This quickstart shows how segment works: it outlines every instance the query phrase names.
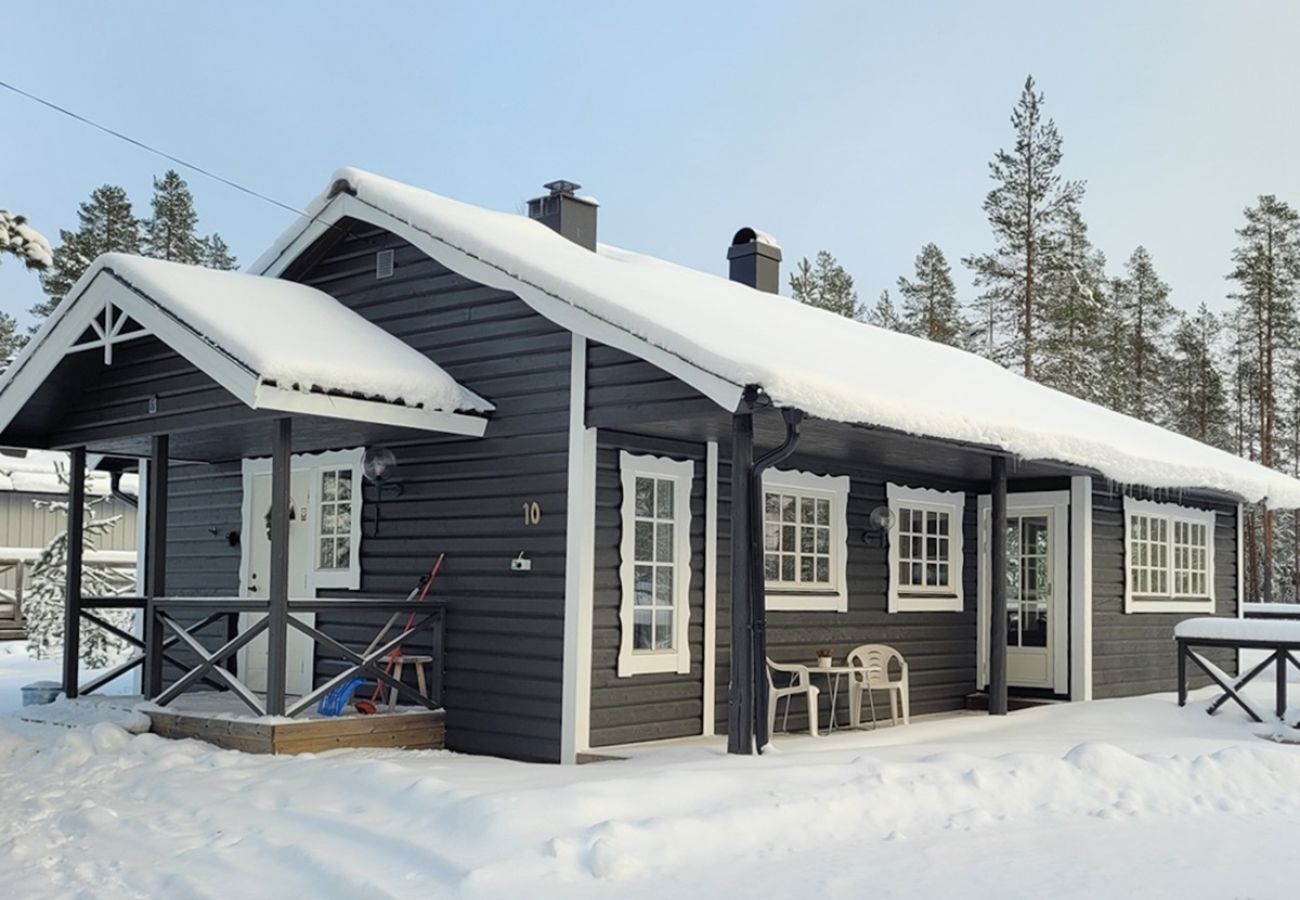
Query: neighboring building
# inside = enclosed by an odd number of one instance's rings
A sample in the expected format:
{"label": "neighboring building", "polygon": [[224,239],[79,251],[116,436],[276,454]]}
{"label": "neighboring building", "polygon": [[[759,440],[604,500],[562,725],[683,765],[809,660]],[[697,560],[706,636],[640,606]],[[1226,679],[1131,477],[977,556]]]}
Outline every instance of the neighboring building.
{"label": "neighboring building", "polygon": [[[62,510],[50,508],[47,504],[61,500],[68,487],[60,472],[66,473],[67,454],[46,451],[0,448],[0,640],[24,639],[20,606],[30,567],[54,538],[66,528],[66,515]],[[94,513],[99,518],[117,518],[118,522],[98,543],[96,558],[102,563],[133,568],[137,536],[135,495],[136,477],[133,473],[122,476],[115,491],[112,478],[107,472],[95,472],[87,486]]]}
{"label": "neighboring building", "polygon": [[[481,209],[356,170],[346,170],[248,274],[219,273],[113,254],[98,260],[0,382],[0,441],[171,462],[155,547],[165,547],[165,569],[148,561],[157,594],[265,598],[270,616],[288,616],[280,596],[402,597],[439,551],[448,555],[433,592],[446,603],[443,697],[449,748],[528,759],[565,761],[606,746],[726,730],[730,697],[744,698],[758,669],[731,673],[733,609],[744,624],[751,572],[764,583],[767,652],[777,661],[811,660],[818,648],[887,642],[908,657],[915,714],[960,708],[989,681],[991,492],[1007,488],[1007,675],[1014,691],[1075,701],[1174,688],[1173,624],[1190,614],[1236,615],[1241,602],[1240,519],[1242,502],[1300,507],[1300,482],[1219,450],[1051,390],[962,351],[863,325],[778,297],[780,249],[758,232],[742,228],[728,249],[732,281],[596,243],[597,206],[563,183],[529,205],[530,219]],[[301,694],[338,676],[341,660],[290,628],[287,692]],[[314,613],[311,626],[353,651],[366,646],[383,618],[343,611]],[[291,500],[288,524],[272,522],[270,450],[292,430],[294,458],[279,470]],[[391,448],[397,472],[378,485],[362,478],[363,448]],[[792,450],[747,494],[754,457],[788,439]],[[266,656],[246,651],[238,671],[256,689],[268,685]],[[734,500],[753,495],[759,516],[733,516]],[[273,575],[277,558],[287,566],[287,589]]]}

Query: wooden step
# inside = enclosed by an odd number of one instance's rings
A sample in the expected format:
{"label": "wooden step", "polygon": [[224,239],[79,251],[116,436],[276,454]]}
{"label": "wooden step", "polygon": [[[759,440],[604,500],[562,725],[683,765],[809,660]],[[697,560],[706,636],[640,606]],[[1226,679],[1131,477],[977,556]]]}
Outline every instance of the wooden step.
{"label": "wooden step", "polygon": [[[1057,698],[1009,695],[1008,700],[1008,709],[1012,711],[1056,704],[1064,701]],[[989,698],[987,692],[980,691],[968,694],[965,699],[965,705],[967,710],[988,711]]]}

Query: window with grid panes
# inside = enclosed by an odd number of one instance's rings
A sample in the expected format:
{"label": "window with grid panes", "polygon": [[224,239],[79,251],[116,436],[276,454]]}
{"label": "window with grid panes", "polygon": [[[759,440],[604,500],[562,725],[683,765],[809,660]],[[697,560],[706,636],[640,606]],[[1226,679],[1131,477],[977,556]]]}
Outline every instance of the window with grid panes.
{"label": "window with grid panes", "polygon": [[320,473],[320,488],[318,508],[318,549],[317,568],[323,570],[348,569],[351,565],[353,549],[352,544],[354,503],[353,490],[353,469],[327,469]]}
{"label": "window with grid panes", "polygon": [[799,493],[789,489],[767,489],[765,493],[764,526],[765,544],[765,581],[769,588],[834,588],[832,571],[832,500],[828,496]]}
{"label": "window with grid panes", "polygon": [[1214,612],[1213,565],[1215,512],[1170,504],[1125,497],[1125,600],[1127,612]]}
{"label": "window with grid panes", "polygon": [[676,549],[675,480],[645,475],[635,477],[634,517],[634,548],[633,649],[638,650],[672,650],[676,642],[674,631],[675,605]]}
{"label": "window with grid panes", "polygon": [[962,533],[965,496],[962,492],[948,492],[925,488],[914,488],[891,483],[887,485],[887,496],[894,523],[889,538],[889,586],[888,607],[890,612],[929,611],[960,611],[963,607],[963,542]]}

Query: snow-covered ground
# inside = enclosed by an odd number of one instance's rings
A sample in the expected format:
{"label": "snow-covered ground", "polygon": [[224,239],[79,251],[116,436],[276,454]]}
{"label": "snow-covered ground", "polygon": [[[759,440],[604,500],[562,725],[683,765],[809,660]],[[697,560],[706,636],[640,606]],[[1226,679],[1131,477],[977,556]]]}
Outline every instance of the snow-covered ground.
{"label": "snow-covered ground", "polygon": [[1260,740],[1239,712],[1204,716],[1204,698],[1183,711],[1164,695],[1024,711],[999,720],[976,714],[918,722],[907,728],[779,740],[778,751],[757,759],[726,758],[717,742],[689,741],[636,752],[631,759],[572,768],[531,765],[438,752],[348,751],[292,758],[266,758],[129,733],[110,723],[75,729],[0,718],[0,885],[13,897],[566,897],[1085,897],[1276,897],[1293,894],[1295,833],[1300,821],[1300,748]]}

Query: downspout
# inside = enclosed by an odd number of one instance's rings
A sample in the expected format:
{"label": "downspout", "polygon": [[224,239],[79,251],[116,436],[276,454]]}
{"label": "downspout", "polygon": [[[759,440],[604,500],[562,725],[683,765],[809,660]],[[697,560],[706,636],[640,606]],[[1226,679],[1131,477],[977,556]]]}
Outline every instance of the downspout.
{"label": "downspout", "polygon": [[799,427],[804,417],[803,411],[792,408],[782,408],[781,412],[786,426],[786,435],[782,444],[757,458],[753,463],[750,484],[751,493],[747,526],[750,547],[751,581],[750,595],[752,632],[752,687],[754,703],[754,730],[756,746],[761,754],[769,741],[768,726],[767,653],[764,556],[764,503],[762,479],[764,471],[785,460],[795,452],[800,438]]}

